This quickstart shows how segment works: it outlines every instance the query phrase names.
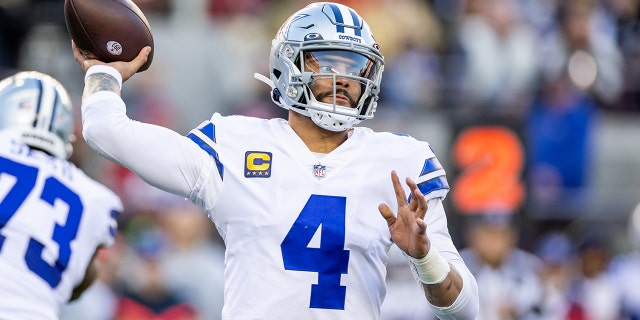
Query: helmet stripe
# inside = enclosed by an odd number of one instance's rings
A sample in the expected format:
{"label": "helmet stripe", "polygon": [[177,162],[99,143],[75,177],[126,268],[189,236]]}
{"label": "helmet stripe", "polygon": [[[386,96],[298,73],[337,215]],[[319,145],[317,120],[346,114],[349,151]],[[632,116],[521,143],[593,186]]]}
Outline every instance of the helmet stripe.
{"label": "helmet stripe", "polygon": [[346,32],[345,31],[344,26],[344,22],[342,14],[339,7],[337,5],[333,4],[329,4],[329,5],[331,9],[334,14],[336,22],[336,31],[342,33]]}
{"label": "helmet stripe", "polygon": [[359,17],[356,12],[352,9],[349,9],[349,11],[353,21],[355,35],[357,36],[361,36],[361,23]]}
{"label": "helmet stripe", "polygon": [[39,82],[41,89],[40,100],[38,108],[37,118],[37,122],[36,127],[40,129],[49,131],[49,129],[53,120],[53,111],[55,99],[57,95],[53,86],[40,80]]}
{"label": "helmet stripe", "polygon": [[[335,4],[329,4],[330,7],[334,15],[336,24],[336,31],[340,33],[345,33],[345,26],[346,26],[353,30],[355,36],[362,36],[362,23],[361,19],[358,15],[353,9],[346,7],[341,7]],[[345,16],[351,18],[351,21],[345,21]]]}
{"label": "helmet stripe", "polygon": [[54,93],[53,110],[52,108],[50,122],[49,126],[48,131],[53,132],[53,128],[54,122],[55,124],[54,118],[56,115],[56,110],[58,106],[59,95]]}
{"label": "helmet stripe", "polygon": [[39,79],[35,81],[37,81],[38,91],[38,102],[36,107],[34,120],[32,125],[34,128],[37,127],[42,103],[43,95],[43,82]]}

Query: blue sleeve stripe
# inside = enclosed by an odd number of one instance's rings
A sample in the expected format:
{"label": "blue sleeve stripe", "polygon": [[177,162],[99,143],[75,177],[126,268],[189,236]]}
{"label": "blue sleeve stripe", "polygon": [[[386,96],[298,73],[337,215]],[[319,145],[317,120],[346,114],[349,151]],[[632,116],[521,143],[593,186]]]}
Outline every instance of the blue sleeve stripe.
{"label": "blue sleeve stripe", "polygon": [[[429,194],[435,191],[442,190],[449,190],[449,185],[446,176],[439,176],[434,178],[418,184],[418,188],[425,197]],[[413,196],[413,193],[411,193],[406,201],[410,202]]]}
{"label": "blue sleeve stripe", "polygon": [[420,176],[423,176],[427,174],[438,170],[442,170],[443,168],[439,161],[438,162],[437,158],[433,157],[434,158],[427,159],[424,164],[420,174]]}
{"label": "blue sleeve stripe", "polygon": [[209,123],[207,124],[201,128],[199,130],[212,140],[214,142],[216,142],[215,129],[215,127],[213,123]]}
{"label": "blue sleeve stripe", "polygon": [[189,138],[194,142],[202,149],[210,155],[212,156],[216,163],[217,168],[221,179],[223,179],[224,168],[222,164],[219,159],[218,153],[209,145],[207,144],[201,139],[192,133],[191,133],[186,136]]}
{"label": "blue sleeve stripe", "polygon": [[445,176],[441,176],[434,178],[419,184],[418,183],[418,187],[422,194],[426,195],[436,190],[449,189],[449,185],[447,181]]}

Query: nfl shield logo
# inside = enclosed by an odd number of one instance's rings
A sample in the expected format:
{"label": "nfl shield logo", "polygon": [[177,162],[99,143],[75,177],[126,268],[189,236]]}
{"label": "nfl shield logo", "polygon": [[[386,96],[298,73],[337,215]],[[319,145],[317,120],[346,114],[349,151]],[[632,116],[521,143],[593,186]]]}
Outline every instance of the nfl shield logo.
{"label": "nfl shield logo", "polygon": [[326,166],[319,164],[313,166],[313,172],[315,177],[318,178],[324,178],[325,176],[326,170]]}
{"label": "nfl shield logo", "polygon": [[18,109],[23,110],[31,110],[31,104],[29,102],[23,101],[19,103],[18,108]]}

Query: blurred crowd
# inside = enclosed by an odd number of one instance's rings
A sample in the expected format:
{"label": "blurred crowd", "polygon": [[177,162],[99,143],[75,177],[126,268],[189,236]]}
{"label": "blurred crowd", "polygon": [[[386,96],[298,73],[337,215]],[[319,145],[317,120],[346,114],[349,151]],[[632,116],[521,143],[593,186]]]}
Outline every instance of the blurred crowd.
{"label": "blurred crowd", "polygon": [[[452,190],[447,200],[450,232],[479,284],[482,320],[505,319],[553,319],[586,320],[640,319],[640,206],[640,150],[636,139],[640,138],[640,0],[343,0],[368,20],[386,58],[382,94],[375,118],[362,124],[383,131],[404,132],[430,142],[447,171]],[[267,118],[284,116],[283,110],[272,105],[265,86],[252,78],[254,72],[267,74],[270,41],[283,19],[310,1],[293,0],[133,0],[147,14],[154,36],[154,61],[150,69],[133,77],[124,87],[123,94],[131,118],[163,125],[185,133],[215,112],[244,114]],[[78,110],[74,163],[117,192],[125,202],[117,244],[101,253],[101,278],[81,299],[65,308],[62,319],[128,320],[163,319],[219,319],[222,304],[224,245],[207,216],[188,202],[148,186],[123,168],[102,159],[83,144]],[[21,70],[36,70],[56,76],[69,90],[79,108],[83,76],[72,55],[64,21],[63,0],[0,0],[0,78]],[[387,298],[382,309],[383,320],[432,319],[404,257],[394,249],[389,266]]]}

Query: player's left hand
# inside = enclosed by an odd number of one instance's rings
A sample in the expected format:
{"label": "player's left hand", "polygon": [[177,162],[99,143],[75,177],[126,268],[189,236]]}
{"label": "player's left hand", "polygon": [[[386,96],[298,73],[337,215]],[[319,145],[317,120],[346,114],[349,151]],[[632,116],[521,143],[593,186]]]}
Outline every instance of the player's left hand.
{"label": "player's left hand", "polygon": [[409,202],[396,172],[392,170],[391,179],[395,192],[398,206],[397,215],[394,214],[390,207],[386,204],[380,204],[378,208],[382,216],[387,222],[392,239],[397,246],[407,254],[418,259],[426,256],[430,248],[430,243],[426,233],[427,224],[423,220],[427,210],[427,202],[417,185],[412,179],[407,178],[406,183],[409,187],[413,195],[411,201]]}

